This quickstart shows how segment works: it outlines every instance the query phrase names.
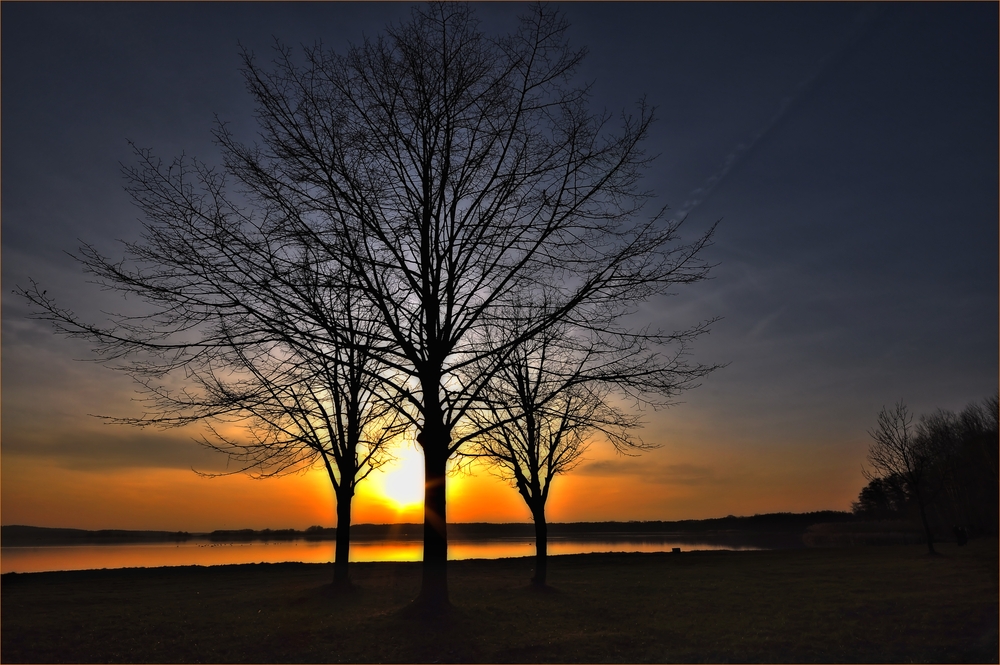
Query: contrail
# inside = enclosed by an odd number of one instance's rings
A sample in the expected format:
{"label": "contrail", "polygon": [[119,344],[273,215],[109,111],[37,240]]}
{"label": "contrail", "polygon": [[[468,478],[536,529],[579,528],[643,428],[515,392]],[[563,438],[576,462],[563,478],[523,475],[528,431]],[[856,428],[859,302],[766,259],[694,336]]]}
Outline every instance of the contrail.
{"label": "contrail", "polygon": [[833,49],[822,58],[812,72],[795,86],[791,93],[782,98],[774,115],[747,141],[741,141],[725,158],[721,166],[705,180],[703,184],[692,191],[677,213],[677,218],[683,219],[707,199],[713,190],[727,175],[736,164],[766,136],[788,113],[795,103],[813,89],[832,64],[843,59],[869,31],[876,21],[883,13],[883,8],[866,5],[855,17],[855,27],[844,44]]}

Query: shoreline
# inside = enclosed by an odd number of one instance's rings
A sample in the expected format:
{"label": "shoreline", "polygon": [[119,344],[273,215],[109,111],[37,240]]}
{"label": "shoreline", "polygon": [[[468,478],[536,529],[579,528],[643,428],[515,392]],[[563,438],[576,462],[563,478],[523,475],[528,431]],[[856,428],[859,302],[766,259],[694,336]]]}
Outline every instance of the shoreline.
{"label": "shoreline", "polygon": [[931,557],[921,545],[737,552],[602,553],[552,556],[549,568],[551,592],[541,593],[531,587],[532,557],[449,562],[449,595],[455,610],[446,621],[422,621],[404,613],[420,590],[421,568],[417,562],[371,562],[352,564],[353,592],[339,595],[332,591],[332,564],[291,563],[115,569],[3,575],[4,636],[0,657],[3,662],[635,662],[997,662],[997,539],[970,539],[966,547],[942,543],[940,556]]}
{"label": "shoreline", "polygon": [[[855,521],[852,514],[838,511],[821,511],[810,513],[776,513],[743,517],[731,516],[701,520],[622,522],[593,522],[549,523],[549,539],[600,539],[702,537],[723,538],[728,535],[745,537],[802,535],[812,524]],[[210,532],[105,529],[99,530],[41,527],[21,525],[0,526],[0,546],[7,547],[103,544],[173,543],[201,540],[214,542],[289,541],[299,540],[314,541],[336,540],[336,528],[312,527],[306,530],[284,529],[263,529],[217,530]],[[475,541],[534,538],[534,528],[532,523],[449,523],[449,541]],[[353,524],[351,528],[351,541],[393,541],[422,540],[422,524]]]}

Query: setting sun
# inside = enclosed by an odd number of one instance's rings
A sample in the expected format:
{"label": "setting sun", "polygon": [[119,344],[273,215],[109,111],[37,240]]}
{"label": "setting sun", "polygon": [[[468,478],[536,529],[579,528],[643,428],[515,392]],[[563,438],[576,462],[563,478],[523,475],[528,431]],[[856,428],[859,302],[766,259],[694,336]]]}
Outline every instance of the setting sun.
{"label": "setting sun", "polygon": [[414,444],[405,444],[393,450],[396,460],[373,473],[363,485],[371,484],[369,490],[383,497],[398,511],[402,512],[422,506],[424,489],[423,455]]}

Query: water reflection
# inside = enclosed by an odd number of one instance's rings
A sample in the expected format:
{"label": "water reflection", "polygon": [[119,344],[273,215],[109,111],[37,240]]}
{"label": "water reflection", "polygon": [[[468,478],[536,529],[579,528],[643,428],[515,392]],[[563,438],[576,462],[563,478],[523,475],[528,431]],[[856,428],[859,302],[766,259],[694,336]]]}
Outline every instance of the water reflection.
{"label": "water reflection", "polygon": [[[292,541],[288,542],[212,543],[205,540],[182,543],[53,546],[37,547],[0,547],[0,572],[32,572],[110,568],[293,562],[328,563],[333,559],[333,542]],[[549,543],[549,555],[601,552],[657,552],[679,547],[683,550],[752,550],[761,548],[741,545],[643,538],[632,540],[574,540],[552,539]],[[449,543],[449,559],[455,560],[479,558],[487,559],[534,556],[533,539],[507,539],[484,541],[453,541]],[[422,554],[422,543],[418,541],[371,541],[351,543],[351,561],[365,562],[380,561],[420,561]]]}

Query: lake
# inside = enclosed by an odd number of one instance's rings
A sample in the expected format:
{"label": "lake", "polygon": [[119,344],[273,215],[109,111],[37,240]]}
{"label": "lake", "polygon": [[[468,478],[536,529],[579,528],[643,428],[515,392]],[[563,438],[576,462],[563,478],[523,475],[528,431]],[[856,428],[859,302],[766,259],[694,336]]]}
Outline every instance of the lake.
{"label": "lake", "polygon": [[[333,541],[221,542],[194,540],[181,543],[159,543],[15,547],[0,547],[0,573],[113,568],[296,562],[329,563],[333,558],[334,545]],[[608,552],[659,552],[678,547],[683,551],[698,550],[754,550],[763,548],[751,545],[700,541],[693,539],[647,538],[575,539],[550,538],[548,549],[550,555]],[[449,560],[525,557],[535,555],[534,540],[520,539],[450,541]],[[417,540],[399,541],[381,540],[352,542],[350,560],[360,562],[387,561],[421,561],[423,544]]]}

